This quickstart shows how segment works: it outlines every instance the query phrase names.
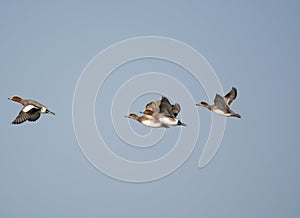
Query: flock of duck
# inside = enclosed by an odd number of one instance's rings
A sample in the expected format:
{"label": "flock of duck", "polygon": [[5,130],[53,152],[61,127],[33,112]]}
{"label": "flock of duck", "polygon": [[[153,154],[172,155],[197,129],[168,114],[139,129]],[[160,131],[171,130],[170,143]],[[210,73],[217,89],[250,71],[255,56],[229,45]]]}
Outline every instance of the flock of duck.
{"label": "flock of duck", "polygon": [[[141,123],[147,126],[155,128],[163,127],[167,128],[170,126],[188,126],[175,117],[180,113],[181,109],[180,105],[176,102],[173,106],[170,102],[166,97],[162,96],[161,100],[156,100],[151,102],[147,104],[143,112],[139,112],[143,114],[142,117],[132,113],[125,117],[127,117],[136,120]],[[195,105],[204,107],[220,115],[229,117],[229,116],[241,118],[241,115],[234,112],[230,107],[231,103],[236,99],[237,95],[237,89],[233,86],[230,92],[229,92],[223,97],[218,94],[216,94],[213,105],[209,105],[209,104],[205,102],[201,102]]]}
{"label": "flock of duck", "polygon": [[[162,96],[161,100],[155,100],[147,104],[141,116],[132,113],[125,117],[133,119],[141,123],[146,126],[156,128],[163,127],[167,128],[170,126],[187,126],[186,124],[177,119],[177,115],[180,113],[181,109],[180,105],[176,102],[173,106],[170,102],[166,97]],[[12,122],[12,124],[20,124],[26,121],[34,122],[39,118],[41,114],[50,114],[55,115],[55,113],[51,111],[44,105],[36,101],[29,99],[23,99],[18,96],[13,96],[8,99],[17,102],[23,105],[22,109],[17,116]],[[237,89],[233,87],[230,92],[229,92],[223,97],[218,94],[216,94],[213,105],[209,105],[209,104],[205,102],[201,102],[195,105],[204,107],[220,115],[229,117],[229,116],[241,118],[241,116],[233,111],[230,107],[231,103],[236,99],[237,95]]]}

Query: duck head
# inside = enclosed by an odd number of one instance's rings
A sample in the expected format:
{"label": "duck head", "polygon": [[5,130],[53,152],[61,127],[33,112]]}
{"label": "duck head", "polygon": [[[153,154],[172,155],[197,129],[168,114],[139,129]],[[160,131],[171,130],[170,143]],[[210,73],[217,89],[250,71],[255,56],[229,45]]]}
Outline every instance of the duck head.
{"label": "duck head", "polygon": [[201,102],[195,105],[204,107],[209,108],[209,107],[208,103],[204,102]]}
{"label": "duck head", "polygon": [[125,116],[125,117],[133,119],[138,119],[138,116],[135,114],[132,113],[127,116]]}
{"label": "duck head", "polygon": [[12,97],[7,99],[14,101],[21,103],[22,99],[21,97],[17,96],[12,96]]}

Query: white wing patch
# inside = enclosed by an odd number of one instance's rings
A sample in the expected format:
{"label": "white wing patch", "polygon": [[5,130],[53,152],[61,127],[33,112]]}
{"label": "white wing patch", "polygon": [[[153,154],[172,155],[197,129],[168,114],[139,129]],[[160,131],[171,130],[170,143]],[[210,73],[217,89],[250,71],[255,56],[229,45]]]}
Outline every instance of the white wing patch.
{"label": "white wing patch", "polygon": [[26,106],[21,110],[26,113],[32,109],[34,108],[39,109],[33,105],[28,105]]}

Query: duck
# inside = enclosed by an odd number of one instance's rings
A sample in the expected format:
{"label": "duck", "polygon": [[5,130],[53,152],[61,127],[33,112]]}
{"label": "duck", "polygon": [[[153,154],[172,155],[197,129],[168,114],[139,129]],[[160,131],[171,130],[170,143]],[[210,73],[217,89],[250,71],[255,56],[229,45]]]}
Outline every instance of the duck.
{"label": "duck", "polygon": [[154,128],[158,128],[163,127],[168,128],[169,126],[164,124],[163,122],[159,121],[160,120],[153,118],[155,117],[145,115],[139,116],[133,113],[132,113],[127,116],[125,116],[125,117],[133,119],[141,123],[146,126]]}
{"label": "duck", "polygon": [[151,102],[147,104],[145,109],[142,113],[148,117],[152,117],[158,120],[168,126],[187,126],[187,125],[176,118],[179,113],[181,110],[180,104],[176,103],[173,106],[170,102],[165,96],[162,96],[161,100],[156,100]]}
{"label": "duck", "polygon": [[230,107],[230,106],[237,96],[237,90],[235,87],[231,87],[233,88],[223,97],[221,95],[217,94],[216,94],[213,105],[209,105],[209,104],[205,102],[201,102],[195,105],[204,107],[220,115],[228,117],[234,117],[241,118],[241,115],[237,113],[234,112]]}
{"label": "duck", "polygon": [[166,97],[162,96],[162,100],[155,100],[147,104],[143,112],[139,112],[143,114],[141,117],[135,114],[130,114],[124,117],[127,117],[136,120],[146,126],[156,128],[162,127],[167,128],[169,128],[169,126],[187,126],[187,125],[176,118],[181,109],[179,104],[177,102],[173,105],[171,105],[169,101]]}
{"label": "duck", "polygon": [[26,121],[30,121],[33,122],[39,119],[40,115],[43,114],[50,114],[55,115],[55,113],[49,110],[47,107],[40,103],[36,101],[29,99],[23,99],[20,97],[15,95],[8,99],[19,103],[23,105],[23,107],[17,116],[12,122],[12,124],[20,124]]}

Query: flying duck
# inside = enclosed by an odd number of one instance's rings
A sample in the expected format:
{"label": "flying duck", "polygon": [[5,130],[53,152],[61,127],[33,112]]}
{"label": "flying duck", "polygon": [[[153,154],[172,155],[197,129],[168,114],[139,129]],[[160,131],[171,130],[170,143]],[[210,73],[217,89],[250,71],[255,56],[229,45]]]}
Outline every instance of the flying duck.
{"label": "flying duck", "polygon": [[29,99],[22,99],[21,97],[15,96],[10,97],[12,98],[8,98],[8,99],[19,103],[23,105],[24,106],[17,116],[12,122],[12,124],[20,124],[28,120],[32,122],[38,120],[41,114],[47,113],[55,115],[55,113],[51,111],[45,106],[33,100]]}
{"label": "flying duck", "polygon": [[241,115],[234,112],[230,107],[231,103],[236,99],[237,95],[237,89],[234,87],[232,87],[231,91],[228,93],[223,97],[218,94],[216,94],[214,101],[214,105],[209,105],[209,104],[205,102],[201,102],[195,105],[204,107],[220,115],[227,116],[227,117],[231,116],[241,118]]}
{"label": "flying duck", "polygon": [[145,109],[143,113],[148,117],[152,117],[158,120],[168,126],[176,126],[178,125],[187,126],[178,119],[176,117],[181,109],[179,104],[177,103],[173,104],[172,106],[170,102],[166,97],[162,96],[161,100],[159,100],[153,101],[147,104]]}
{"label": "flying duck", "polygon": [[156,128],[163,127],[167,128],[170,126],[175,126],[179,125],[186,126],[186,125],[176,118],[176,117],[180,111],[180,105],[177,103],[173,105],[170,104],[169,100],[165,97],[163,96],[161,100],[156,100],[151,102],[147,104],[144,111],[140,113],[144,113],[143,114],[142,116],[138,116],[135,114],[130,114],[126,117],[137,120],[138,121],[147,126]]}

